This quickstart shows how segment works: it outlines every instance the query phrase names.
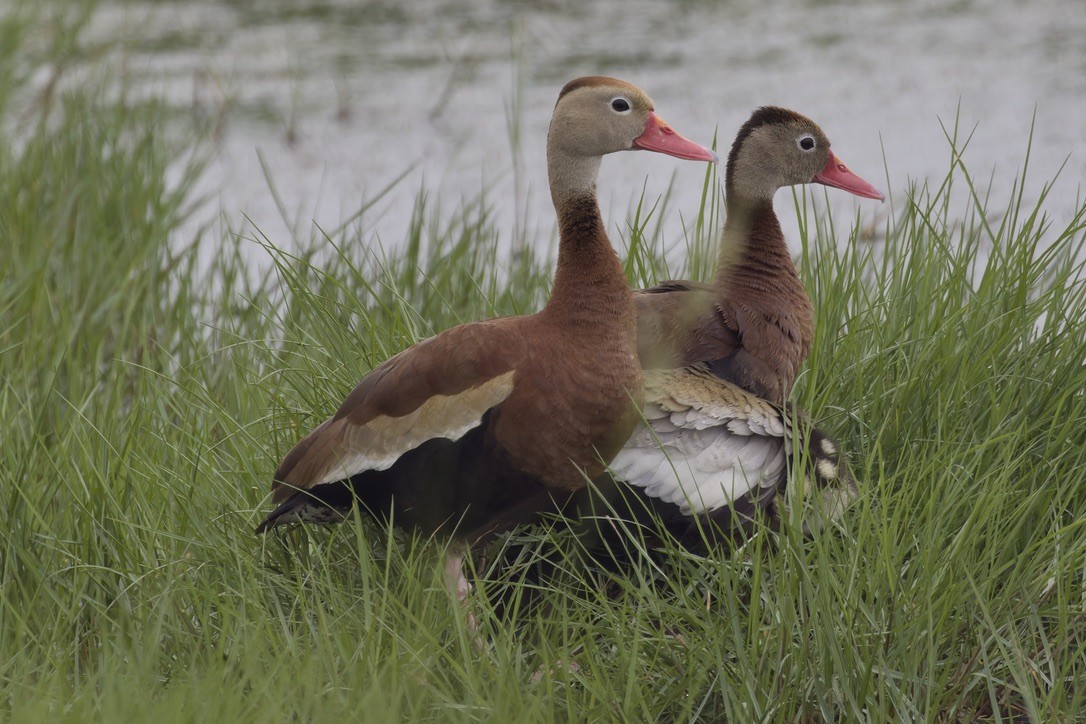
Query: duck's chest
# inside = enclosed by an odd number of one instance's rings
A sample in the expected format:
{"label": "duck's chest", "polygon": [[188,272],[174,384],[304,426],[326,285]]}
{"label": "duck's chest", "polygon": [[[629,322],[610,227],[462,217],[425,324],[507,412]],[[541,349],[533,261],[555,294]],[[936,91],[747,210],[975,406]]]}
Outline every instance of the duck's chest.
{"label": "duck's chest", "polygon": [[600,346],[590,349],[558,344],[546,350],[537,352],[519,368],[514,391],[498,412],[493,426],[495,439],[525,471],[538,476],[549,488],[571,491],[583,486],[585,478],[597,476],[626,441],[640,417],[639,411],[643,398],[643,379],[632,337],[624,340],[599,340]]}
{"label": "duck's chest", "polygon": [[809,353],[813,338],[813,310],[809,299],[800,287],[789,304],[772,306],[761,310],[757,322],[760,328],[758,334],[750,334],[746,343],[751,353],[760,359],[775,372],[780,384],[780,402],[787,396],[798,372]]}

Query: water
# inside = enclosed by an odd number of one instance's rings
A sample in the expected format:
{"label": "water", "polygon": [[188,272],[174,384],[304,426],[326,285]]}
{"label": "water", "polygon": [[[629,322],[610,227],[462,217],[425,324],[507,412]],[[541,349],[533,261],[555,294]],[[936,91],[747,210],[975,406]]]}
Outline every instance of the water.
{"label": "water", "polygon": [[[200,186],[216,200],[204,220],[220,209],[228,227],[243,229],[245,216],[280,246],[311,237],[315,224],[334,229],[365,200],[408,171],[367,222],[371,242],[392,246],[402,237],[417,191],[425,187],[450,210],[486,189],[502,234],[552,239],[553,225],[544,167],[544,134],[558,89],[567,79],[584,74],[608,74],[636,82],[652,94],[660,114],[686,136],[708,143],[717,131],[725,149],[739,125],[758,104],[782,104],[820,121],[842,159],[901,203],[909,181],[942,178],[951,155],[940,122],[976,130],[963,158],[974,175],[1005,192],[1024,162],[1031,123],[1037,117],[1029,166],[1032,196],[1067,163],[1047,207],[1058,223],[1079,207],[1081,181],[1086,175],[1086,7],[1081,0],[970,0],[902,3],[896,0],[769,2],[762,0],[659,2],[617,0],[522,3],[500,0],[243,2],[104,2],[93,28],[102,37],[126,37],[123,64],[136,86],[164,96],[181,112],[213,120],[217,128],[213,161]],[[675,185],[669,228],[679,237],[681,218],[696,211],[704,167],[652,154],[630,153],[606,160],[599,190],[604,211],[616,234],[643,184],[650,200]],[[893,209],[835,193],[833,204],[877,220]],[[785,212],[785,231],[794,239],[794,223]]]}

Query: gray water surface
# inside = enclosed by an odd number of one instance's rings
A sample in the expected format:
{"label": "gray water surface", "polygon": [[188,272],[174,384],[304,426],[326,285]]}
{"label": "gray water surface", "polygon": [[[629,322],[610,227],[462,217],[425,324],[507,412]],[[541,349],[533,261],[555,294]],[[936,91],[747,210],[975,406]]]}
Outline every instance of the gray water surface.
{"label": "gray water surface", "polygon": [[[940,123],[976,130],[963,158],[971,172],[1005,191],[1023,166],[1031,124],[1035,118],[1028,199],[1067,162],[1047,207],[1058,223],[1077,210],[1086,166],[1086,4],[1082,0],[826,1],[769,2],[762,0],[660,2],[612,0],[521,3],[504,0],[245,2],[105,2],[93,27],[102,37],[125,37],[124,68],[137,86],[164,96],[181,111],[213,121],[217,129],[212,162],[201,182],[233,229],[243,228],[245,215],[279,246],[310,238],[315,224],[334,229],[367,199],[407,171],[406,176],[380,204],[367,226],[372,241],[392,248],[402,238],[417,191],[425,187],[450,211],[486,189],[502,234],[551,239],[553,224],[544,166],[545,130],[560,86],[580,74],[610,74],[638,83],[653,96],[659,113],[685,135],[708,144],[716,132],[724,149],[753,107],[780,104],[815,118],[828,133],[840,158],[900,202],[910,181],[943,178],[951,154]],[[650,200],[675,185],[668,223],[679,236],[681,219],[696,212],[705,166],[642,153],[620,154],[604,163],[599,193],[611,227],[619,231],[643,184]],[[878,220],[893,209],[834,192],[832,203]],[[284,219],[265,178],[265,164],[288,217]]]}

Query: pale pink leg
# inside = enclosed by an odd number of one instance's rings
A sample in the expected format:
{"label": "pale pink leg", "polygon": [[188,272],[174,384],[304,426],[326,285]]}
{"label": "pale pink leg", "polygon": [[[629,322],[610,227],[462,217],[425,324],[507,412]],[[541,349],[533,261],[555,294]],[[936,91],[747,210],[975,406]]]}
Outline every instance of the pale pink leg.
{"label": "pale pink leg", "polygon": [[454,546],[449,549],[445,562],[445,575],[446,583],[451,594],[455,595],[461,607],[465,611],[468,630],[474,633],[477,629],[477,623],[468,603],[468,597],[472,589],[472,584],[465,578],[463,570],[463,560],[467,553],[465,549],[459,546]]}

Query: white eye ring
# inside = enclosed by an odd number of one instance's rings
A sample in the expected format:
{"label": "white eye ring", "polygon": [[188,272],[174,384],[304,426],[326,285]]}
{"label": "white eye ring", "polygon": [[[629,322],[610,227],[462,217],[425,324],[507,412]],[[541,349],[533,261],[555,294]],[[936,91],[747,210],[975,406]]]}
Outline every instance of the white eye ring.
{"label": "white eye ring", "polygon": [[613,111],[623,114],[629,113],[632,108],[631,104],[627,98],[620,96],[614,98],[610,101],[610,105]]}
{"label": "white eye ring", "polygon": [[797,138],[797,146],[802,150],[806,152],[812,151],[816,148],[817,144],[813,136],[809,134],[805,134]]}

